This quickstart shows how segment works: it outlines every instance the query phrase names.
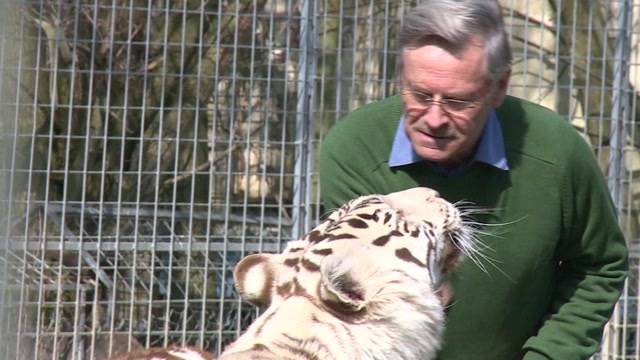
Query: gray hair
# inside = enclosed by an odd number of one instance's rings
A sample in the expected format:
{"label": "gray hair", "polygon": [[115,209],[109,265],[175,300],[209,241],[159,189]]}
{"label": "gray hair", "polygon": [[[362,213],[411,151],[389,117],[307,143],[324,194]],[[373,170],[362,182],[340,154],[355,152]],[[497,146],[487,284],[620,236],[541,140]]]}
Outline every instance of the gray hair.
{"label": "gray hair", "polygon": [[404,18],[398,36],[398,47],[399,51],[396,70],[399,77],[402,73],[403,67],[403,49],[423,46],[435,39],[446,44],[451,50],[461,49],[471,40],[471,36],[477,35],[484,39],[485,50],[487,55],[488,71],[489,80],[496,80],[511,63],[511,51],[509,41],[504,29],[502,15],[500,6],[496,0],[427,0],[410,11]]}

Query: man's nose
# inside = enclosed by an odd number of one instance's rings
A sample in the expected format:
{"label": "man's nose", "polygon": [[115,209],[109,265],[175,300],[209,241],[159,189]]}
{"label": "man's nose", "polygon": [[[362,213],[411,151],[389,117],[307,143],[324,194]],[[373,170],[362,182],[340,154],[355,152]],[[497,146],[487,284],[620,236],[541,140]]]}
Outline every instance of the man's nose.
{"label": "man's nose", "polygon": [[442,104],[438,102],[432,102],[426,110],[426,112],[422,115],[421,120],[431,129],[437,130],[448,126],[449,122],[448,114],[442,109]]}

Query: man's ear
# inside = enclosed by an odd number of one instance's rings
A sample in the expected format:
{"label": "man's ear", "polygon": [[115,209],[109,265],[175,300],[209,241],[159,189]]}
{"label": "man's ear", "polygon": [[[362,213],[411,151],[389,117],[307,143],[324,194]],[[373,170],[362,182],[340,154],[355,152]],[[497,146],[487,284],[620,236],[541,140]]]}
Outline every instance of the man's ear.
{"label": "man's ear", "polygon": [[503,72],[499,79],[497,80],[496,85],[496,91],[493,97],[493,102],[492,104],[494,108],[499,107],[502,103],[506,95],[508,88],[511,72],[511,66],[508,66]]}

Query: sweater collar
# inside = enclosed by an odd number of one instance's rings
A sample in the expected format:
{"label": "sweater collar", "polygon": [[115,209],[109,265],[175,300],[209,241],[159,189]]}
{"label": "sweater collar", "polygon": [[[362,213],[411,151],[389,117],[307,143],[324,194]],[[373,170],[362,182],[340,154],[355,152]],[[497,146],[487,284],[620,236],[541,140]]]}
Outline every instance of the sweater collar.
{"label": "sweater collar", "polygon": [[[490,113],[473,156],[470,161],[453,170],[446,170],[434,164],[429,164],[440,172],[450,175],[454,175],[465,171],[471,163],[476,161],[485,163],[501,170],[509,170],[503,138],[501,126],[496,112],[494,109]],[[411,143],[404,129],[404,113],[399,122],[389,158],[389,167],[396,167],[420,162],[424,161],[415,152]]]}

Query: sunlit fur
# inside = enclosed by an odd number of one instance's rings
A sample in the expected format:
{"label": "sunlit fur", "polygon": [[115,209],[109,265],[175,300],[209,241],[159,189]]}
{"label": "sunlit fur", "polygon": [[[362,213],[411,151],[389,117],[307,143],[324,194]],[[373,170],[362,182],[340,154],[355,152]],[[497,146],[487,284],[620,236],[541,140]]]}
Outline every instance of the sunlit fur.
{"label": "sunlit fur", "polygon": [[444,322],[444,307],[448,300],[442,277],[459,263],[459,254],[472,256],[477,253],[473,232],[455,206],[439,197],[435,191],[427,188],[414,188],[386,195],[370,195],[354,199],[332,213],[320,224],[301,239],[290,242],[282,254],[257,254],[246,257],[236,267],[234,276],[239,293],[246,300],[260,306],[264,310],[243,335],[222,354],[221,360],[258,359],[324,360],[381,359],[433,359],[440,345]]}

